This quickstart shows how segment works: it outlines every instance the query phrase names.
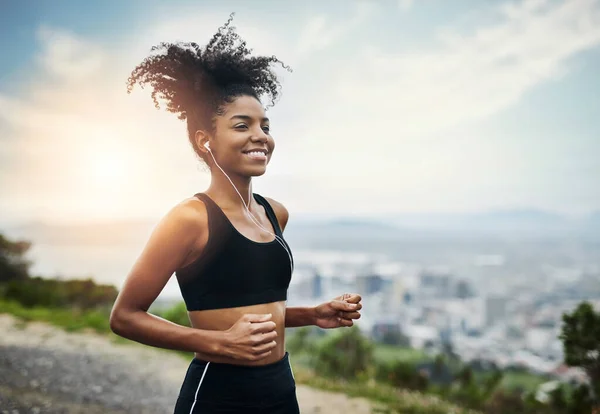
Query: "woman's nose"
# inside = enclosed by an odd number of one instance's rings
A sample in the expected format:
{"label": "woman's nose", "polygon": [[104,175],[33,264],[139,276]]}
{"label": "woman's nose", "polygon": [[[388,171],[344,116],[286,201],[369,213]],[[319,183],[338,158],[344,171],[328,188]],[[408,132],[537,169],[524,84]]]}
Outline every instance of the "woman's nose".
{"label": "woman's nose", "polygon": [[263,131],[265,130],[260,129],[260,131],[258,131],[254,134],[253,135],[253,140],[258,142],[262,142],[266,143],[268,139],[268,135]]}

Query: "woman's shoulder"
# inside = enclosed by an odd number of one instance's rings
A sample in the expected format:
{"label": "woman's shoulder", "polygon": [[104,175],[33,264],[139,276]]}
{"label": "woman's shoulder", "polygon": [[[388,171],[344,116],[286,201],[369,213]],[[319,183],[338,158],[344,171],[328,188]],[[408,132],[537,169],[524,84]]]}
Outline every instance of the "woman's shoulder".
{"label": "woman's shoulder", "polygon": [[206,229],[208,224],[208,216],[206,206],[202,200],[195,196],[191,196],[179,202],[170,208],[161,220],[161,222],[170,223],[172,226],[190,233],[191,234],[195,234],[199,231]]}
{"label": "woman's shoulder", "polygon": [[269,197],[263,196],[264,199],[269,203],[273,210],[278,220],[281,230],[283,231],[289,219],[289,213],[286,207],[280,202],[273,199]]}

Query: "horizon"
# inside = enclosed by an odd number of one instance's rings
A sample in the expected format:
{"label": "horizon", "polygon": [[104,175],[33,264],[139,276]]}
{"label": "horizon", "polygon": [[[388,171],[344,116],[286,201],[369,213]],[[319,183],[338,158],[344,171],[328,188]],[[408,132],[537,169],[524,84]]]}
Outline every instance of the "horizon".
{"label": "horizon", "polygon": [[[410,212],[388,213],[373,215],[367,215],[311,214],[299,214],[288,224],[291,228],[308,224],[337,225],[372,225],[399,229],[404,228],[424,229],[429,228],[442,230],[446,227],[454,227],[463,220],[481,219],[491,221],[501,219],[522,223],[532,223],[537,219],[547,219],[551,221],[574,225],[583,223],[596,222],[600,216],[600,210],[595,210],[584,213],[571,215],[549,210],[524,208],[522,209],[504,209],[457,212]],[[78,220],[66,220],[62,221],[54,220],[35,219],[16,222],[0,222],[0,232],[31,227],[82,227],[89,226],[93,227],[111,225],[155,225],[162,217],[156,216],[154,217],[124,217],[95,219],[82,221]],[[426,224],[418,221],[408,223],[404,220],[419,219],[424,220]],[[442,221],[430,221],[435,218]]]}

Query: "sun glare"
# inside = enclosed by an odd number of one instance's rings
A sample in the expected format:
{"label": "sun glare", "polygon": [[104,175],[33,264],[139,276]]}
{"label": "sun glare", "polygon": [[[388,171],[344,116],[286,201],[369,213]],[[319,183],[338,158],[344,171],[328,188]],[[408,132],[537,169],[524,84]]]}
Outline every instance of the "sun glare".
{"label": "sun glare", "polygon": [[93,181],[95,185],[103,187],[108,186],[118,185],[126,174],[126,165],[124,159],[117,154],[96,154],[90,161],[89,167],[90,177]]}
{"label": "sun glare", "polygon": [[77,218],[96,219],[102,219],[117,216],[123,212],[134,201],[135,197],[130,191],[136,176],[131,174],[137,170],[131,166],[137,164],[134,155],[128,151],[127,147],[118,143],[88,143],[85,147],[80,149],[77,159],[79,164],[74,173],[76,175],[74,184],[69,190],[72,196],[71,203],[77,206]]}

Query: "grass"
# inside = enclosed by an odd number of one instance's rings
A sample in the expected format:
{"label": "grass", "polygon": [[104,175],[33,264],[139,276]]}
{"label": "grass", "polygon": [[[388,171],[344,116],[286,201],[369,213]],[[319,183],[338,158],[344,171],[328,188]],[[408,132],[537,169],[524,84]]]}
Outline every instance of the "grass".
{"label": "grass", "polygon": [[0,313],[9,313],[25,321],[43,321],[63,328],[68,331],[77,331],[86,329],[90,329],[99,333],[111,333],[108,318],[108,314],[104,312],[93,310],[80,310],[76,308],[55,308],[36,307],[28,308],[23,306],[17,302],[0,299]]}
{"label": "grass", "polygon": [[[109,324],[109,317],[110,311],[82,310],[75,308],[55,308],[36,307],[28,308],[15,301],[8,301],[4,299],[0,299],[0,314],[5,313],[12,315],[20,319],[15,326],[23,328],[28,322],[39,321],[48,323],[62,328],[69,332],[84,331],[92,331],[96,333],[106,335],[113,343],[126,345],[130,345],[133,341],[115,334],[111,330]],[[177,354],[188,361],[193,357],[193,353],[184,351],[161,349],[166,352],[173,352]]]}
{"label": "grass", "polygon": [[374,350],[374,358],[381,362],[389,362],[397,360],[405,362],[416,363],[433,360],[433,358],[423,351],[421,350],[396,346],[391,345],[377,344]]}
{"label": "grass", "polygon": [[542,376],[541,376],[526,372],[514,372],[506,371],[500,384],[501,387],[508,390],[513,390],[519,388],[529,390],[536,389],[540,385],[550,380]]}

